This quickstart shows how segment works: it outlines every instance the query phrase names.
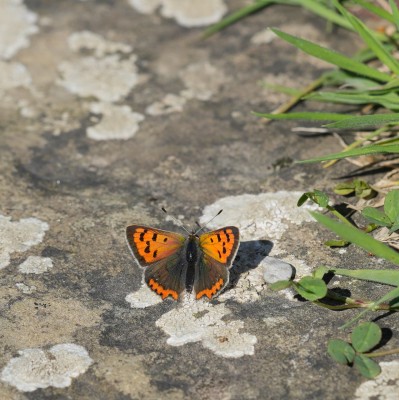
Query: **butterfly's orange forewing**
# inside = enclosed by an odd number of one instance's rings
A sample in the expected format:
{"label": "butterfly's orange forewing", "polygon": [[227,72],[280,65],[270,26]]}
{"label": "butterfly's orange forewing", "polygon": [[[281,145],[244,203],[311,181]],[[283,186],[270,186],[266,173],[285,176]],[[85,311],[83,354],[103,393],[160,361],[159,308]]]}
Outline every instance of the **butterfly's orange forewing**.
{"label": "butterfly's orange forewing", "polygon": [[204,253],[210,256],[216,260],[220,263],[225,264],[229,269],[231,260],[235,255],[239,239],[238,233],[238,229],[235,227],[226,227],[215,231],[205,233],[200,236],[199,241],[200,246]]}

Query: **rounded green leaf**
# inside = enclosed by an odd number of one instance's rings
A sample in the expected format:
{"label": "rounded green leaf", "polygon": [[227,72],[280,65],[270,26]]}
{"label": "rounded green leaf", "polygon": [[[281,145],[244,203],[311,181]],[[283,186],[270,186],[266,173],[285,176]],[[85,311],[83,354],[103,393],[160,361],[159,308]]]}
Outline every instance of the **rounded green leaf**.
{"label": "rounded green leaf", "polygon": [[323,280],[309,276],[305,276],[298,282],[294,286],[298,293],[304,298],[310,301],[318,300],[324,297],[327,293],[327,286]]}
{"label": "rounded green leaf", "polygon": [[391,226],[392,222],[388,216],[383,212],[372,207],[366,207],[362,210],[362,214],[367,220],[380,226]]}
{"label": "rounded green leaf", "polygon": [[328,341],[328,347],[327,351],[330,356],[336,361],[341,364],[345,365],[353,362],[355,355],[355,351],[352,346],[348,343],[342,340],[338,339],[333,339]]}
{"label": "rounded green leaf", "polygon": [[324,208],[327,207],[329,199],[328,195],[325,193],[316,189],[315,189],[313,193],[313,197],[312,198],[315,203]]}
{"label": "rounded green leaf", "polygon": [[352,343],[353,346],[356,351],[362,353],[368,351],[377,345],[380,341],[382,336],[382,332],[380,328],[376,323],[370,322],[365,323],[361,324],[354,329],[351,335]]}
{"label": "rounded green leaf", "polygon": [[291,286],[292,285],[292,281],[286,280],[281,280],[269,285],[268,287],[272,290],[275,291],[277,291],[285,289]]}
{"label": "rounded green leaf", "polygon": [[363,355],[356,355],[354,359],[354,365],[357,370],[365,377],[370,379],[375,377],[381,373],[381,369],[378,363],[368,357],[367,357]]}

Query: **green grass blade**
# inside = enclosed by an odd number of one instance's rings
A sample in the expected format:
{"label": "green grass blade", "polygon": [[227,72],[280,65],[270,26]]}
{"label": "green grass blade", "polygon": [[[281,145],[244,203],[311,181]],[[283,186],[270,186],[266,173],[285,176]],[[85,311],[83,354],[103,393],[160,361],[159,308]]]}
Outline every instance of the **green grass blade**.
{"label": "green grass blade", "polygon": [[372,145],[368,146],[365,146],[361,148],[358,148],[342,152],[314,158],[306,160],[298,161],[296,163],[307,163],[325,161],[345,158],[373,154],[379,154],[383,153],[394,154],[399,154],[399,145]]}
{"label": "green grass blade", "polygon": [[377,127],[388,124],[399,123],[399,113],[391,113],[387,114],[372,115],[358,116],[344,119],[341,121],[330,123],[324,126],[330,128],[343,129],[361,129],[368,128]]}
{"label": "green grass blade", "polygon": [[359,75],[365,76],[378,81],[387,82],[391,80],[390,76],[366,65],[360,62],[354,60],[342,54],[323,47],[311,42],[291,35],[274,28],[272,31],[282,39],[308,54],[328,62],[341,68],[355,73]]}
{"label": "green grass blade", "polygon": [[335,24],[345,28],[349,30],[354,30],[350,23],[344,18],[333,10],[318,0],[301,0],[301,6],[331,22]]}
{"label": "green grass blade", "polygon": [[375,54],[380,60],[380,61],[396,74],[399,74],[399,64],[395,58],[388,52],[378,38],[376,34],[372,31],[360,20],[344,8],[337,0],[333,0],[333,2],[336,7],[345,17],[352,25],[366,44]]}
{"label": "green grass blade", "polygon": [[394,0],[389,0],[390,5],[392,12],[393,21],[390,22],[392,22],[396,25],[396,29],[399,30],[399,11],[397,6]]}
{"label": "green grass blade", "polygon": [[372,310],[379,305],[385,302],[389,302],[390,300],[395,299],[399,297],[399,288],[395,288],[373,303],[366,309],[361,312],[353,318],[340,327],[340,329],[344,329],[351,325],[356,321],[360,319],[364,314]]}
{"label": "green grass blade", "polygon": [[399,270],[388,269],[384,270],[365,269],[359,270],[352,270],[337,268],[332,268],[328,270],[337,275],[345,276],[361,280],[365,280],[393,286],[399,286]]}
{"label": "green grass blade", "polygon": [[347,241],[353,243],[367,251],[379,257],[386,259],[394,264],[399,265],[399,253],[389,247],[381,242],[378,241],[371,236],[356,228],[331,219],[328,217],[319,213],[313,212],[309,212],[317,221],[342,238]]}
{"label": "green grass blade", "polygon": [[284,120],[296,119],[300,120],[323,121],[339,121],[347,119],[350,119],[354,118],[349,115],[334,113],[305,112],[278,114],[264,113],[252,112],[252,114],[261,117],[269,119]]}
{"label": "green grass blade", "polygon": [[294,5],[300,5],[300,0],[258,0],[253,3],[246,6],[229,15],[223,19],[219,22],[211,26],[205,30],[203,34],[203,38],[206,38],[237,22],[246,17],[268,6],[273,4]]}
{"label": "green grass blade", "polygon": [[390,13],[383,9],[377,6],[371,2],[366,0],[355,0],[357,4],[361,5],[364,9],[366,9],[371,12],[383,19],[384,19],[389,22],[394,23],[394,17]]}
{"label": "green grass blade", "polygon": [[308,95],[303,97],[303,100],[311,100],[321,102],[328,102],[337,103],[358,105],[365,104],[377,104],[383,106],[383,107],[393,111],[399,110],[399,96],[392,91],[386,93],[381,95],[373,95],[369,92],[349,90],[344,91],[346,92],[341,91],[337,92],[320,92],[312,93]]}

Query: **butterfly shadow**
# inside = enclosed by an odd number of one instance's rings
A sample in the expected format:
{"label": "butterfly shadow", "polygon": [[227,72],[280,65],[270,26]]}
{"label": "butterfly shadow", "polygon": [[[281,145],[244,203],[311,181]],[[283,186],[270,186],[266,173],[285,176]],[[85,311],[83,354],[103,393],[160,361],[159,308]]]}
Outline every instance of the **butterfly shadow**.
{"label": "butterfly shadow", "polygon": [[252,241],[241,242],[235,260],[231,269],[230,270],[230,278],[229,283],[225,289],[228,290],[236,286],[236,285],[239,280],[241,275],[249,271],[258,267],[260,263],[264,258],[268,256],[273,247],[273,242],[266,240],[254,240]]}

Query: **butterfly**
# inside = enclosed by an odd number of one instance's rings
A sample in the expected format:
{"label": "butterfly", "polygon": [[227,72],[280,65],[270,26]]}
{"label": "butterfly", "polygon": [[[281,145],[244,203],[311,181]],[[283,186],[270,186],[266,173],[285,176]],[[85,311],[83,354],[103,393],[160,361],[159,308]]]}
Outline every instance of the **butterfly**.
{"label": "butterfly", "polygon": [[185,290],[190,291],[194,290],[195,298],[199,299],[205,296],[210,299],[219,293],[227,285],[229,278],[229,271],[237,252],[239,244],[239,229],[233,226],[229,226],[212,231],[198,234],[201,230],[184,235],[177,233],[140,225],[131,225],[126,228],[126,236],[129,247],[138,264],[145,269],[144,278],[149,288],[165,299],[169,296],[177,301]]}

